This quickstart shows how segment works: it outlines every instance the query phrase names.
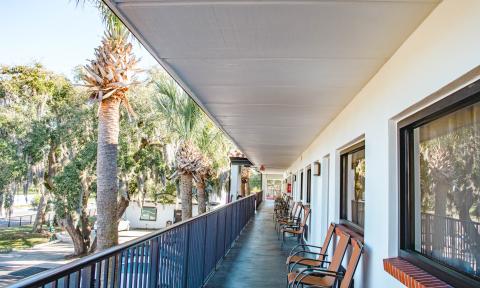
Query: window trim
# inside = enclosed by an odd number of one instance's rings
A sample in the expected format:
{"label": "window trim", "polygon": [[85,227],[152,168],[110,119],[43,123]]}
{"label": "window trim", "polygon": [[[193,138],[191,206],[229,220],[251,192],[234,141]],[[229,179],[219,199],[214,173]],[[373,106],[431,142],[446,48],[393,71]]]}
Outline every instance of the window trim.
{"label": "window trim", "polygon": [[414,250],[413,245],[414,225],[410,225],[414,220],[413,210],[411,209],[414,190],[412,178],[413,154],[413,143],[412,138],[414,129],[466,107],[480,102],[480,80],[477,81],[465,87],[400,121],[397,126],[397,130],[399,149],[399,205],[400,209],[399,214],[400,219],[399,232],[400,241],[399,250],[399,256],[419,267],[436,277],[455,287],[473,287],[480,284],[480,277],[475,277],[459,271],[424,255]]}
{"label": "window trim", "polygon": [[[140,216],[139,220],[142,221],[149,221],[153,222],[157,221],[157,217],[158,211],[157,207],[153,206],[143,206],[142,208],[141,206]],[[142,218],[143,213],[142,213],[144,208],[151,208],[155,209],[155,218],[153,221],[152,219],[148,219]]]}
{"label": "window trim", "polygon": [[309,167],[307,168],[306,181],[306,203],[310,204],[311,202],[312,183],[312,172],[311,167]]}
{"label": "window trim", "polygon": [[345,169],[343,161],[344,156],[353,153],[363,150],[365,150],[365,139],[361,139],[355,143],[345,149],[341,150],[340,155],[340,207],[339,223],[346,226],[363,237],[364,233],[364,228],[357,224],[344,218],[344,211],[345,201],[343,193],[344,189],[344,186],[346,182],[346,175],[344,172]]}
{"label": "window trim", "polygon": [[303,169],[300,173],[300,201],[304,202],[303,201],[303,191],[304,181],[303,177],[304,179],[304,174]]}

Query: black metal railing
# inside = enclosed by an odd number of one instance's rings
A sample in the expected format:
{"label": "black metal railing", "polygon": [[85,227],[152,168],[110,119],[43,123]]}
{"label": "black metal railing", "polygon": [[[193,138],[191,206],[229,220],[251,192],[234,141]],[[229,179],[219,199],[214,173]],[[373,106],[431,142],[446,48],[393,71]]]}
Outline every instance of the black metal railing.
{"label": "black metal railing", "polygon": [[353,200],[351,201],[352,209],[352,222],[360,226],[360,227],[364,227],[364,223],[365,203],[366,202]]}
{"label": "black metal railing", "polygon": [[421,240],[421,253],[432,257],[453,266],[461,267],[463,270],[480,277],[480,263],[478,260],[480,253],[480,245],[475,241],[480,235],[480,223],[476,222],[456,219],[450,217],[438,216],[428,213],[421,213],[421,223],[422,227]]}
{"label": "black metal railing", "polygon": [[255,195],[251,195],[212,211],[176,224],[161,230],[59,267],[33,276],[15,284],[12,287],[131,287],[200,287],[205,284],[219,262],[226,254],[245,226],[255,213]]}
{"label": "black metal railing", "polygon": [[257,192],[255,198],[256,196],[256,208],[260,207],[259,206],[263,201],[263,191],[259,191],[261,192]]}
{"label": "black metal railing", "polygon": [[3,218],[0,218],[0,227],[15,227],[29,225],[33,224],[34,216],[36,215],[24,215],[20,216],[15,216]]}

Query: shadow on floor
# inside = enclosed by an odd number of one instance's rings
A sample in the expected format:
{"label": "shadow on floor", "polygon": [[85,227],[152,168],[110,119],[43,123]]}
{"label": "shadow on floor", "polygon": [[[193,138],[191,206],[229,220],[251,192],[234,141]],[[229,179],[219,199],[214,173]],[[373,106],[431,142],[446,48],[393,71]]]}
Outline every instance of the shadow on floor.
{"label": "shadow on floor", "polygon": [[292,238],[288,239],[283,249],[281,249],[281,240],[278,241],[272,218],[273,212],[273,201],[265,201],[261,206],[254,218],[247,226],[232,249],[225,257],[219,268],[208,282],[205,287],[212,288],[229,287],[227,288],[243,287],[284,287],[286,284],[286,271],[285,262],[290,250],[297,242]]}

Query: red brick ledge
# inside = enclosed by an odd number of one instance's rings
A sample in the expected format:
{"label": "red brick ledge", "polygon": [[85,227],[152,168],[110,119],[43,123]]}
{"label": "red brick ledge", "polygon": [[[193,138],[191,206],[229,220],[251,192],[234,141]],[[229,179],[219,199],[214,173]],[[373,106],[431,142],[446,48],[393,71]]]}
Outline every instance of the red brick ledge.
{"label": "red brick ledge", "polygon": [[435,277],[420,268],[401,258],[390,258],[383,260],[384,270],[398,280],[403,284],[410,288],[450,288],[453,287],[449,285]]}

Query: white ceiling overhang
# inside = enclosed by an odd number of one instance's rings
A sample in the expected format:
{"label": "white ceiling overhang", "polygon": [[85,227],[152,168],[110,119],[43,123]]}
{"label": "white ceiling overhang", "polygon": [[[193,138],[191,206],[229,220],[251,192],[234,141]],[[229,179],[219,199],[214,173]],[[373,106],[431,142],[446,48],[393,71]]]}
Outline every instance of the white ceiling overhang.
{"label": "white ceiling overhang", "polygon": [[438,4],[438,0],[300,1],[232,1],[107,0],[106,2],[161,64],[233,140],[252,162],[273,169],[286,169],[359,91]]}

